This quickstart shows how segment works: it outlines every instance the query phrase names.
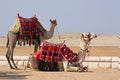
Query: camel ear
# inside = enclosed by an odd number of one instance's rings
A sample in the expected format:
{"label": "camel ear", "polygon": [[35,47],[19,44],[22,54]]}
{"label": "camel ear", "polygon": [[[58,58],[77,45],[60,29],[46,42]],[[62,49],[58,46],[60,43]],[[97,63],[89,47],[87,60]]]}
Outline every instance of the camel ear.
{"label": "camel ear", "polygon": [[82,39],[84,36],[82,32],[81,37]]}
{"label": "camel ear", "polygon": [[52,22],[51,18],[50,21],[51,22]]}
{"label": "camel ear", "polygon": [[88,36],[91,36],[91,33],[89,31]]}

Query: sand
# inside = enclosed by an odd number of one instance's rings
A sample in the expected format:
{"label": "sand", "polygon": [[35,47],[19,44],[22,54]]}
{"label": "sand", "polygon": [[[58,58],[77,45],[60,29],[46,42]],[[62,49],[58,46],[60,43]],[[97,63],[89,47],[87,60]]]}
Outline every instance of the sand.
{"label": "sand", "polygon": [[[91,57],[92,56],[116,56],[120,57],[120,48],[119,48],[115,46],[106,46],[108,47],[104,46],[91,46],[90,49],[90,53],[89,51]],[[27,56],[31,53],[33,52],[34,47],[29,47],[25,46],[23,47],[16,47],[14,53],[15,56]],[[4,56],[6,54],[7,48],[5,47],[0,47],[0,56]],[[77,53],[80,49],[79,47],[75,46],[69,46],[69,48],[73,51]]]}
{"label": "sand", "polygon": [[[19,66],[19,69],[21,70],[13,70],[11,69],[7,66],[0,66],[0,80],[120,80],[120,70],[116,69],[104,69],[106,68],[89,69],[89,71],[87,72],[49,72],[35,71],[28,69],[25,71],[24,72],[24,68]],[[115,34],[99,34],[97,38],[93,40],[92,41],[90,45],[90,56],[119,56],[120,58],[120,50],[119,46],[120,44],[119,35]],[[68,45],[74,52],[78,52],[79,50],[79,41],[80,33],[62,33],[61,36],[61,41],[65,40],[66,41],[66,45]],[[19,55],[21,56],[28,55],[33,52],[33,46],[31,47],[25,46],[19,47],[21,46],[18,46],[15,48],[14,55]],[[5,55],[7,48],[5,47],[6,41],[6,37],[2,37],[4,36],[0,37],[0,56],[3,55]],[[54,37],[48,41],[52,42],[57,43],[59,42],[58,35],[54,35]]]}
{"label": "sand", "polygon": [[87,72],[48,72],[38,71],[34,71],[27,69],[25,72],[21,67],[21,70],[12,70],[8,67],[4,66],[0,66],[0,80],[120,80],[120,75],[119,77],[120,72],[120,71],[119,71],[115,69],[104,69],[100,68],[94,69],[89,69],[89,71]]}

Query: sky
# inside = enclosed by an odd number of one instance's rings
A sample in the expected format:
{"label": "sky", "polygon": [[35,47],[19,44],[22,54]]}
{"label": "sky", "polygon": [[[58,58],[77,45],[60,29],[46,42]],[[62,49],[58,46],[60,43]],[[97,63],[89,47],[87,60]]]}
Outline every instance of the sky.
{"label": "sky", "polygon": [[[44,27],[47,30],[49,30],[50,24],[49,19],[56,19],[57,21],[57,28],[59,32],[59,33],[68,32],[88,32],[110,34],[120,34],[120,0],[1,0],[0,3],[0,36],[2,36],[6,35],[9,29],[14,23],[18,13],[22,16],[28,18],[33,16],[36,14],[37,17],[40,22]],[[55,28],[55,33],[57,33],[56,29]]]}

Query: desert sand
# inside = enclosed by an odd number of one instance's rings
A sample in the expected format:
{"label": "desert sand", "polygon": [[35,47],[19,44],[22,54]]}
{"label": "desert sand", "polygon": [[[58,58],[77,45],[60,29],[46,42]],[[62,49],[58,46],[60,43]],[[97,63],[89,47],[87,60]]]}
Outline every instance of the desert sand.
{"label": "desert sand", "polygon": [[[92,40],[90,44],[90,48],[89,46],[90,50],[90,56],[119,56],[120,58],[120,53],[119,55],[120,49],[120,36],[117,34],[98,34],[98,37]],[[80,49],[79,45],[80,35],[82,33],[61,33],[60,36],[60,40],[58,34],[55,34],[52,38],[48,40],[49,42],[58,43],[63,42],[65,39],[65,44],[69,47],[75,52],[78,52]],[[17,45],[14,52],[14,55],[30,55],[28,54],[33,52],[33,50],[34,46],[19,46]],[[5,55],[6,53],[7,48],[6,47],[6,36],[2,36],[1,38],[0,36],[0,55]]]}
{"label": "desert sand", "polygon": [[98,69],[100,68],[96,69],[89,69],[89,71],[87,72],[51,72],[35,71],[29,70],[27,69],[26,71],[22,70],[22,67],[21,70],[11,70],[9,67],[3,66],[1,67],[0,68],[0,80],[120,80],[120,75],[119,77],[120,71],[113,69],[100,69],[102,68]]}
{"label": "desert sand", "polygon": [[[89,69],[89,71],[87,72],[51,72],[35,71],[28,69],[25,72],[23,68],[23,67],[18,66],[20,70],[13,70],[11,69],[7,66],[0,66],[0,80],[120,80],[120,75],[119,77],[120,71],[116,69],[105,69],[101,68],[93,69]],[[119,49],[120,43],[120,39],[119,41],[120,36],[117,34],[98,34],[98,37],[95,39],[91,41],[90,48],[90,56],[119,56],[120,58],[120,47]],[[79,45],[80,33],[64,33],[60,34],[61,41],[59,39],[57,34],[55,34],[53,38],[49,40],[48,41],[56,43],[59,43],[64,40],[65,40],[65,44],[71,48],[74,52],[78,52],[80,50]],[[14,55],[19,55],[21,56],[28,55],[33,52],[33,46],[29,47],[30,46],[23,46],[21,47],[17,45],[14,52]],[[6,36],[2,36],[1,38],[0,36],[0,56],[3,55],[5,55],[7,48],[5,47],[6,43]]]}

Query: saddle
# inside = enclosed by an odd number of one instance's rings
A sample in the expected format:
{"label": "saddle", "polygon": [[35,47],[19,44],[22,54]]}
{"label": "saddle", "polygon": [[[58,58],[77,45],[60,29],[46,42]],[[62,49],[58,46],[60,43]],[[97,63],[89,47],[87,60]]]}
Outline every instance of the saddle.
{"label": "saddle", "polygon": [[72,62],[76,62],[77,56],[75,53],[72,53],[74,52],[63,43],[60,43],[56,44],[45,41],[43,42],[42,42],[40,46],[41,46],[40,50],[34,53],[33,52],[33,56],[36,60],[40,60],[52,62],[58,62],[59,60],[60,55],[62,55],[67,61],[68,59],[68,64]]}
{"label": "saddle", "polygon": [[42,60],[46,62],[46,61],[53,62],[58,62],[60,54],[60,47],[61,47],[63,43],[58,44],[50,43],[46,41],[45,41],[43,42],[42,42],[40,46],[41,46],[40,50],[34,53],[33,54],[34,58],[37,60]]}
{"label": "saddle", "polygon": [[18,17],[20,24],[20,38],[24,40],[37,39],[41,38],[40,37],[40,33],[39,22],[36,16],[35,16],[31,18],[26,18],[19,16]]}

